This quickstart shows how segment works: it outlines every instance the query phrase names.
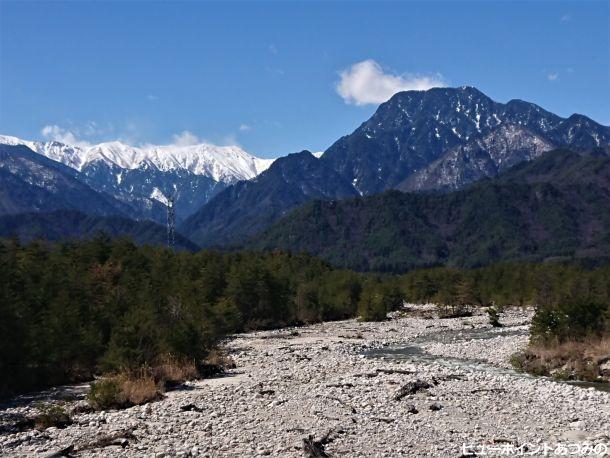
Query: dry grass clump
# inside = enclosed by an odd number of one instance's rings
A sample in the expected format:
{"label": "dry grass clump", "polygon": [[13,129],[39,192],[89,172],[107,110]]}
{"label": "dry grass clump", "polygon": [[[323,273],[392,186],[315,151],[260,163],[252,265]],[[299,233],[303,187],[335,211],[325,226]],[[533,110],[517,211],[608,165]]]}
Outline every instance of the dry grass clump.
{"label": "dry grass clump", "polygon": [[158,360],[157,364],[151,368],[151,372],[156,382],[168,387],[177,385],[189,380],[196,379],[199,375],[195,361],[187,358],[180,358],[170,355],[165,355]]}
{"label": "dry grass clump", "polygon": [[236,368],[235,363],[232,358],[219,350],[213,350],[203,363],[198,364],[192,359],[176,357],[172,355],[165,355],[159,358],[155,365],[145,367],[135,370],[126,370],[120,373],[107,375],[92,383],[87,399],[93,408],[99,410],[124,408],[142,404],[161,399],[165,390],[197,378],[222,374],[227,369]]}
{"label": "dry grass clump", "polygon": [[596,338],[592,337],[582,340],[572,340],[559,343],[532,344],[523,354],[514,355],[510,362],[519,370],[537,375],[548,375],[560,379],[610,382],[610,369],[608,368],[610,360],[610,337]]}
{"label": "dry grass clump", "polygon": [[145,370],[140,370],[139,373],[125,373],[107,376],[102,378],[91,384],[91,388],[87,398],[92,407],[98,410],[104,410],[114,408],[124,408],[149,402],[162,398],[162,391],[157,385],[154,378]]}
{"label": "dry grass clump", "polygon": [[136,377],[127,377],[123,379],[121,386],[122,393],[129,403],[133,405],[140,405],[162,397],[162,391],[155,382],[155,379],[151,376],[147,374],[143,374]]}
{"label": "dry grass clump", "polygon": [[209,354],[207,358],[205,359],[205,363],[221,367],[223,370],[232,369],[236,368],[236,364],[232,357],[218,349],[213,349]]}

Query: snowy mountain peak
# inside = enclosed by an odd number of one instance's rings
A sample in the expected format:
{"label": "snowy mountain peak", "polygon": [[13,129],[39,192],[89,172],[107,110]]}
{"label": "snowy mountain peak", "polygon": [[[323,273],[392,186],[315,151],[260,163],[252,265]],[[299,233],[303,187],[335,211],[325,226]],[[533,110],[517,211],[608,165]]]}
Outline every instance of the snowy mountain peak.
{"label": "snowy mountain peak", "polygon": [[197,175],[203,175],[221,182],[231,182],[253,178],[271,165],[274,159],[262,159],[251,155],[238,146],[218,146],[206,143],[188,146],[164,145],[166,146],[150,145],[136,147],[117,141],[107,142],[85,147],[65,144],[54,141],[44,142],[23,140],[16,137],[0,135],[0,143],[12,145],[24,145],[38,153],[80,171],[100,162],[111,166],[129,170],[152,167],[162,171],[185,171]]}

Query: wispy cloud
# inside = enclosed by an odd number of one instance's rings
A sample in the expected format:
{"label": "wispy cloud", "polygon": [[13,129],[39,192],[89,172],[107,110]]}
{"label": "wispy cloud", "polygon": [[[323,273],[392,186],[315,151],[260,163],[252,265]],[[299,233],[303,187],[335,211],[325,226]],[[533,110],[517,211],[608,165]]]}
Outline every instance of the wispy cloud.
{"label": "wispy cloud", "polygon": [[72,132],[57,125],[46,125],[41,129],[41,133],[46,140],[51,140],[70,145],[84,146],[88,146],[87,142],[77,139],[76,135]]}
{"label": "wispy cloud", "polygon": [[151,94],[149,94],[145,97],[150,101],[155,101],[159,100],[159,97],[157,95]]}
{"label": "wispy cloud", "polygon": [[[116,133],[114,128],[111,124],[101,125],[93,121],[78,125],[68,123],[71,127],[67,128],[54,124],[45,125],[41,130],[41,135],[47,140],[57,141],[69,145],[87,148],[100,142],[119,141],[125,144],[143,148],[153,148],[159,144],[142,141],[138,125],[133,122],[126,123],[120,134]],[[214,141],[209,141],[188,130],[184,130],[171,136],[171,140],[166,146],[181,147],[203,144],[225,146],[240,146],[235,134],[220,136]],[[239,131],[244,132],[253,128],[246,124],[239,125]]]}
{"label": "wispy cloud", "polygon": [[201,143],[201,140],[196,135],[191,132],[185,130],[178,134],[174,134],[172,137],[173,143],[171,143],[175,146],[188,146],[195,145]]}
{"label": "wispy cloud", "polygon": [[93,140],[98,140],[101,138],[106,138],[115,134],[115,129],[112,123],[107,123],[101,124],[94,121],[88,121],[78,124],[68,121],[68,127],[61,126],[56,124],[49,124],[44,126],[40,132],[44,139],[51,140],[70,145],[84,147],[90,146]]}
{"label": "wispy cloud", "polygon": [[268,49],[270,53],[276,55],[278,52],[278,50],[276,46],[273,43],[269,45]]}
{"label": "wispy cloud", "polygon": [[346,103],[355,105],[378,104],[386,101],[397,92],[409,90],[425,90],[435,87],[442,87],[446,85],[443,77],[439,74],[425,76],[409,74],[393,74],[385,71],[376,61],[369,59],[355,64],[340,72],[340,79],[336,86],[337,93],[341,96]]}
{"label": "wispy cloud", "polygon": [[554,72],[547,74],[547,79],[550,81],[555,81],[557,80],[559,76],[558,73]]}
{"label": "wispy cloud", "polygon": [[560,18],[560,23],[565,23],[570,22],[572,18],[570,14],[566,13],[567,14],[563,14]]}

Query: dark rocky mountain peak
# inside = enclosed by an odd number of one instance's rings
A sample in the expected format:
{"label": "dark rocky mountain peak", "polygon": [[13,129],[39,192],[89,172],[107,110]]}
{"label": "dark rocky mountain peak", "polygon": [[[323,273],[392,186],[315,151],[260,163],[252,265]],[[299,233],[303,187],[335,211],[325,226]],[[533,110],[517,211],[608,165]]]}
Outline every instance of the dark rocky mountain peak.
{"label": "dark rocky mountain peak", "polygon": [[221,193],[186,222],[184,232],[200,244],[231,244],[243,240],[244,236],[262,228],[294,207],[314,198],[329,200],[359,195],[373,195],[390,189],[444,191],[460,189],[478,180],[490,178],[523,161],[529,161],[552,149],[565,146],[578,151],[595,147],[610,145],[610,128],[599,125],[585,116],[575,115],[565,119],[547,111],[535,104],[516,99],[505,103],[495,101],[474,87],[464,86],[457,88],[435,88],[425,91],[407,91],[398,93],[379,106],[375,113],[352,133],[341,138],[328,148],[319,160],[306,151],[277,160],[270,169],[248,184],[238,184]]}

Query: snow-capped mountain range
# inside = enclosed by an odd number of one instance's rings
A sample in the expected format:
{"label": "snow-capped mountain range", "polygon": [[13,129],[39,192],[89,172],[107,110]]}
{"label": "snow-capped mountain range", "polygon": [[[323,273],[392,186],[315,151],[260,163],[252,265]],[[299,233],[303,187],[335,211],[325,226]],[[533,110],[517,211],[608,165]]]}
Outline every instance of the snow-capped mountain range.
{"label": "snow-capped mountain range", "polygon": [[150,165],[164,172],[179,170],[187,171],[196,175],[204,175],[216,181],[231,182],[252,178],[268,168],[274,160],[258,158],[248,153],[238,146],[218,146],[205,143],[187,146],[165,145],[149,145],[142,147],[134,147],[118,141],[102,143],[85,147],[64,144],[56,141],[30,141],[10,136],[0,135],[0,143],[12,145],[24,145],[36,152],[75,169],[81,171],[96,162],[101,162],[124,169],[131,170]]}
{"label": "snow-capped mountain range", "polygon": [[69,145],[55,141],[30,141],[10,136],[0,135],[0,144],[26,146],[36,153],[74,169],[78,178],[95,190],[109,194],[132,207],[137,219],[152,219],[162,223],[165,218],[164,209],[155,202],[165,205],[169,196],[175,197],[176,215],[180,221],[195,211],[218,192],[236,181],[252,179],[270,166],[274,159],[257,158],[237,146],[217,146],[209,144],[182,146],[168,145],[164,146],[152,145],[137,148],[117,141],[87,146]]}

